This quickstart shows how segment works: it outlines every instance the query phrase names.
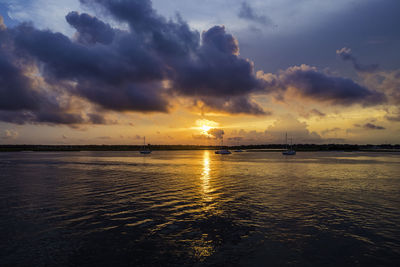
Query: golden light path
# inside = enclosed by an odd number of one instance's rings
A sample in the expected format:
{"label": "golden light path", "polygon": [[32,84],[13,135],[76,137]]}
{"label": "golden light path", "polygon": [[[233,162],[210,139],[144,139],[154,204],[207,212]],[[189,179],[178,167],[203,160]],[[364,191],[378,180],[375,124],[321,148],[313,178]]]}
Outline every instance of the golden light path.
{"label": "golden light path", "polygon": [[208,151],[204,151],[203,156],[203,168],[201,176],[202,185],[201,183],[203,196],[202,196],[204,201],[207,202],[212,200],[212,198],[209,193],[210,193],[211,189],[210,188],[210,169],[211,171],[210,164],[210,152]]}
{"label": "golden light path", "polygon": [[[213,207],[209,203],[214,199],[210,194],[211,190],[210,181],[210,170],[211,172],[210,163],[210,151],[204,151],[203,156],[203,161],[202,172],[200,177],[201,181],[202,196],[203,202],[203,211],[207,212]],[[212,241],[210,241],[208,237],[207,239],[207,235],[203,235],[202,239],[194,242],[192,242],[192,247],[194,251],[194,255],[200,260],[210,256],[215,252],[214,246]]]}

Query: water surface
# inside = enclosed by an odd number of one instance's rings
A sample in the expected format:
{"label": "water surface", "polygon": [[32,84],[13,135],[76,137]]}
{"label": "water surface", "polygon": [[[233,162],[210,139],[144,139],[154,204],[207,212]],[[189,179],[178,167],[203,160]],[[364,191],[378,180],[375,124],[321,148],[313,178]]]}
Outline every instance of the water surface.
{"label": "water surface", "polygon": [[70,152],[50,153],[40,152],[0,153],[0,266],[236,266],[339,266],[363,266],[367,265],[400,266],[400,154],[390,153],[334,152],[300,152],[295,156],[286,157],[277,152],[246,152],[229,155],[216,155],[211,151],[156,151],[146,157],[135,152]]}

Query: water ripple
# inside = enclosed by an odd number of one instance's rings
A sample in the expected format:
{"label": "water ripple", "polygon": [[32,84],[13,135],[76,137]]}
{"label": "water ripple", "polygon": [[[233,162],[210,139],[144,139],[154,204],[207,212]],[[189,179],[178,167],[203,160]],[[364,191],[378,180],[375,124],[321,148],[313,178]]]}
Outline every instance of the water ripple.
{"label": "water ripple", "polygon": [[0,251],[0,266],[180,266],[184,265],[227,266],[296,265],[368,265],[395,266],[400,264],[400,154],[375,153],[303,152],[290,159],[273,152],[243,153],[226,156],[216,155],[211,151],[186,151],[158,152],[145,157],[129,152],[14,153],[0,154]]}

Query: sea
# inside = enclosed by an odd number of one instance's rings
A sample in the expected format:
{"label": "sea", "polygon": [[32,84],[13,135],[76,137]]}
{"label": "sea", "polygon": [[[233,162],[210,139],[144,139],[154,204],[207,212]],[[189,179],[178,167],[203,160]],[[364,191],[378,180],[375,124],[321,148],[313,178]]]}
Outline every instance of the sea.
{"label": "sea", "polygon": [[30,152],[0,153],[0,266],[400,266],[400,153],[380,152],[299,152],[294,156],[285,156],[275,151],[248,151],[226,155],[217,155],[212,151],[154,151],[149,155],[142,155],[135,151],[127,152]]}

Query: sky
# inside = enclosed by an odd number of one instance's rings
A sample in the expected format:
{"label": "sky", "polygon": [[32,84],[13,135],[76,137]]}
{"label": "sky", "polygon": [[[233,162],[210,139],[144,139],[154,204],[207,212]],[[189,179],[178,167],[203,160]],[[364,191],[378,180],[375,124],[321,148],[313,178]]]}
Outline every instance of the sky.
{"label": "sky", "polygon": [[286,131],[294,143],[336,143],[367,144],[400,143],[400,56],[400,1],[396,0],[262,0],[243,1],[239,0],[59,0],[0,0],[0,144],[141,144],[144,136],[149,144],[183,144],[218,145],[223,140],[228,145],[283,143]]}

